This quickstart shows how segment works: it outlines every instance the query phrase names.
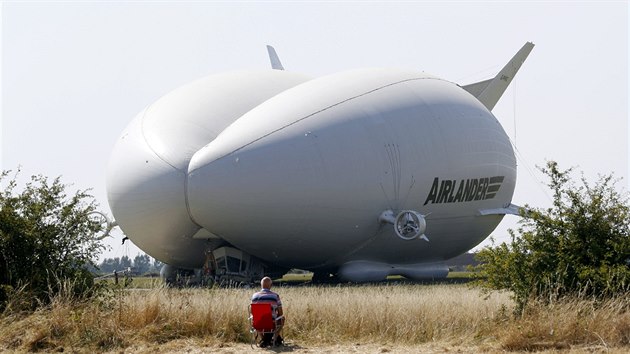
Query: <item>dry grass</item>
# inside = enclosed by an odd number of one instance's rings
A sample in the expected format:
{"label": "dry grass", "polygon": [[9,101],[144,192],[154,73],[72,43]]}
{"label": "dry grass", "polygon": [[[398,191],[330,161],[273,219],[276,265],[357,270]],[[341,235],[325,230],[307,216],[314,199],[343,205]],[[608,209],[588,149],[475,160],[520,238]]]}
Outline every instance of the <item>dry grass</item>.
{"label": "dry grass", "polygon": [[289,335],[315,340],[320,343],[332,343],[342,341],[362,341],[393,342],[405,344],[415,344],[438,340],[447,340],[468,341],[486,333],[493,326],[488,326],[488,319],[503,316],[510,311],[511,303],[507,295],[495,294],[486,302],[478,292],[462,286],[387,285],[352,287],[300,289],[294,293],[290,292],[285,296],[291,323]]}
{"label": "dry grass", "polygon": [[510,350],[524,350],[531,351],[543,348],[553,348],[562,349],[577,345],[583,345],[605,349],[620,347],[625,347],[630,351],[630,299],[626,297],[599,303],[594,301],[572,300],[548,305],[534,304],[527,308],[522,318],[517,321],[512,321],[502,332],[500,336],[503,348]]}
{"label": "dry grass", "polygon": [[[476,290],[460,285],[379,285],[375,286],[291,287],[276,289],[281,294],[287,317],[285,336],[290,342],[306,345],[324,346],[389,343],[405,347],[439,343],[445,346],[476,348],[480,350],[549,350],[579,347],[625,350],[630,349],[630,300],[626,297],[595,305],[592,301],[573,301],[546,306],[533,304],[520,319],[512,316],[513,304],[506,293],[494,293],[486,299]],[[27,315],[6,315],[0,318],[0,350],[28,351],[45,350],[68,350],[81,352],[141,348],[185,341],[200,343],[205,346],[238,345],[249,340],[247,306],[252,289],[172,289],[158,288],[149,290],[117,291],[100,300],[80,304],[60,297],[49,307]]]}

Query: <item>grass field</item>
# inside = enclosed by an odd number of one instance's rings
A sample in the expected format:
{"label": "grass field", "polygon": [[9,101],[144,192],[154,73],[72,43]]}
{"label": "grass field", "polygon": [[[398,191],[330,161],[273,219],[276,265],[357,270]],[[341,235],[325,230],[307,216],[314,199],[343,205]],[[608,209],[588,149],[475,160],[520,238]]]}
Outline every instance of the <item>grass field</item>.
{"label": "grass field", "polygon": [[[413,348],[466,348],[470,351],[551,350],[565,349],[630,351],[630,299],[622,298],[602,303],[584,300],[568,301],[547,306],[532,304],[522,318],[517,318],[512,315],[513,304],[507,293],[483,294],[465,285],[410,285],[382,284],[366,286],[310,286],[276,287],[283,300],[287,321],[285,332],[289,351],[298,351],[302,348],[341,351],[361,345],[366,349],[404,352]],[[207,351],[216,351],[227,346],[228,351],[250,350],[246,344],[249,340],[247,306],[253,289],[157,289],[115,290],[96,300],[77,302],[60,296],[48,307],[29,314],[5,314],[0,319],[0,351],[131,351],[152,351],[156,348],[170,348],[174,352],[208,347]]]}
{"label": "grass field", "polygon": [[[150,289],[163,287],[164,283],[159,277],[145,277],[141,276],[139,277],[133,277],[131,282],[128,284],[127,288],[132,289]],[[273,280],[278,284],[297,284],[310,282],[312,278],[312,273],[299,274],[293,273],[286,274],[280,279]],[[443,280],[434,281],[438,283],[442,281],[447,283],[455,281],[464,282],[471,279],[471,272],[449,272],[448,277]],[[401,276],[388,276],[389,281],[405,280],[405,278]],[[113,285],[115,280],[111,277],[107,277],[99,280]],[[124,284],[124,277],[120,276],[119,281],[120,285]]]}
{"label": "grass field", "polygon": [[[149,289],[160,288],[164,287],[164,283],[162,279],[158,277],[133,277],[131,281],[126,288],[133,289]],[[111,285],[114,285],[114,279],[110,277],[111,278],[107,278],[97,281],[105,282]],[[119,279],[119,283],[122,287],[125,281],[123,276]]]}

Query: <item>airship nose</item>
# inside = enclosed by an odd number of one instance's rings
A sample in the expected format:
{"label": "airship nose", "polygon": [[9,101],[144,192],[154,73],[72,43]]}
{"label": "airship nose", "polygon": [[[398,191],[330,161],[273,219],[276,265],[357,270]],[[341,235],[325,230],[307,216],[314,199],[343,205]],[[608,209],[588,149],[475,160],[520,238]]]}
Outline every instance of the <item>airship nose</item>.
{"label": "airship nose", "polygon": [[[350,252],[378,228],[377,214],[382,208],[374,203],[376,193],[379,198],[380,189],[366,189],[366,183],[370,183],[370,164],[356,158],[354,152],[366,150],[362,139],[347,138],[353,131],[343,114],[330,111],[327,116],[317,114],[315,119],[296,122],[302,114],[292,112],[293,106],[270,100],[240,118],[222,132],[217,138],[194,154],[189,164],[187,186],[187,195],[190,214],[196,223],[240,249],[268,261],[293,266],[312,267],[321,259],[332,259],[336,254]],[[320,240],[325,237],[335,237],[335,248]],[[325,123],[335,118],[338,122],[330,127],[323,127]]]}
{"label": "airship nose", "polygon": [[124,232],[133,242],[150,255],[170,265],[189,268],[201,267],[205,259],[205,249],[211,246],[204,233],[198,234],[200,226],[191,219],[186,191],[190,158],[205,144],[214,140],[220,132],[251,109],[277,94],[309,80],[304,75],[277,70],[248,70],[211,75],[181,87],[167,94],[152,104],[135,118],[117,142],[109,163],[107,183],[108,198],[112,212]]}
{"label": "airship nose", "polygon": [[[188,173],[187,194],[190,214],[196,223],[245,251],[273,261],[276,257],[284,259],[294,256],[296,252],[289,249],[297,244],[305,246],[318,240],[306,238],[304,227],[307,220],[316,225],[321,214],[316,215],[312,210],[318,207],[317,198],[331,200],[331,195],[312,196],[317,193],[316,181],[317,175],[311,148],[291,138],[289,144],[272,139],[242,139],[239,144],[226,135],[217,139],[196,153],[191,160]],[[326,226],[334,225],[335,220],[331,220]],[[302,134],[305,144],[310,140]],[[282,233],[274,232],[281,226]],[[242,147],[234,149],[238,144]]]}
{"label": "airship nose", "polygon": [[[269,182],[265,177],[265,168],[247,154],[233,153],[226,152],[220,145],[220,141],[215,141],[198,151],[190,161],[187,185],[187,195],[191,215],[196,222],[215,233],[221,234],[220,232],[228,224],[237,221],[227,219],[240,218],[245,223],[251,222],[255,215],[242,215],[243,209],[238,207],[260,201],[262,197],[258,187]],[[235,228],[229,228],[233,230],[239,226],[234,224]]]}
{"label": "airship nose", "polygon": [[185,173],[176,169],[161,159],[147,143],[142,134],[141,123],[145,112],[141,112],[132,122],[116,143],[108,166],[107,183],[108,200],[112,213],[123,231],[135,244],[158,259],[183,266],[189,266],[203,263],[203,255],[192,254],[188,249],[181,247],[182,243],[193,249],[203,246],[202,241],[189,238],[200,228],[191,221],[186,209],[185,196]]}

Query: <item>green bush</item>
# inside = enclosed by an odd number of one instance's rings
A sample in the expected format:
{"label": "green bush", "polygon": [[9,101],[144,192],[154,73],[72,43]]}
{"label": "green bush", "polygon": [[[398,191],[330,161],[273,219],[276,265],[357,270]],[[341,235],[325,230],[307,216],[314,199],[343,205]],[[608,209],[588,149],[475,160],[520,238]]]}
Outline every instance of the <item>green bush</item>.
{"label": "green bush", "polygon": [[93,283],[93,276],[85,267],[94,264],[94,260],[104,247],[94,236],[103,229],[99,223],[90,219],[89,215],[97,208],[93,197],[85,191],[79,191],[69,197],[66,193],[66,186],[57,178],[50,182],[43,176],[32,176],[21,193],[16,192],[17,184],[15,177],[8,179],[9,171],[4,171],[0,176],[0,184],[3,188],[0,192],[0,312],[11,302],[11,294],[18,294],[28,300],[26,307],[33,308],[42,303],[48,303],[61,289],[68,279],[73,285],[71,291],[79,296],[90,290]]}
{"label": "green bush", "polygon": [[480,285],[488,289],[499,289],[512,291],[517,304],[517,310],[521,311],[530,299],[549,301],[568,296],[607,298],[627,294],[630,290],[630,209],[626,192],[620,193],[615,187],[616,181],[612,175],[601,176],[595,185],[591,185],[582,176],[580,185],[575,186],[570,177],[571,169],[564,171],[559,169],[557,163],[552,161],[540,170],[550,178],[549,186],[553,193],[553,206],[547,209],[522,208],[520,226],[516,232],[510,230],[511,242],[487,247],[478,253],[477,259],[483,263],[477,267]]}

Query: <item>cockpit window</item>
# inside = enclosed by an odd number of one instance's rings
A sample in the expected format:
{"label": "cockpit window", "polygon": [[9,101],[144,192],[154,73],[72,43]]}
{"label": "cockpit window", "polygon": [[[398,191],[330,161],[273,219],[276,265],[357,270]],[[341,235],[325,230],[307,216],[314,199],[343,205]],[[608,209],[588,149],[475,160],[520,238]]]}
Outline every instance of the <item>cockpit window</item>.
{"label": "cockpit window", "polygon": [[227,267],[228,271],[233,272],[239,272],[240,266],[240,259],[234,257],[228,256],[227,259]]}
{"label": "cockpit window", "polygon": [[220,257],[216,258],[216,263],[218,268],[225,268],[226,266],[226,262],[225,257]]}

